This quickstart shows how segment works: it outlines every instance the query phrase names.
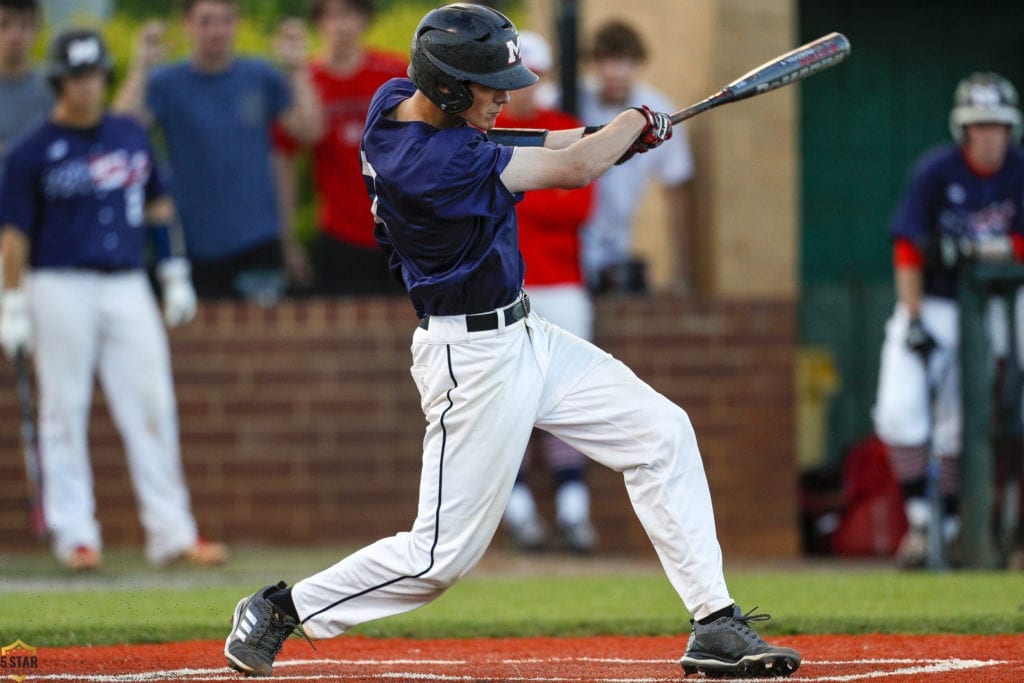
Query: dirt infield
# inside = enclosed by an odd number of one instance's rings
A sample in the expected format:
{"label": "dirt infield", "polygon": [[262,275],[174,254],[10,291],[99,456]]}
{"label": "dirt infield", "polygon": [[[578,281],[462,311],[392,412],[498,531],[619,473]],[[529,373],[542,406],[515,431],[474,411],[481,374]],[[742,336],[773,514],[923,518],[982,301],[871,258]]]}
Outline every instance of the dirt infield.
{"label": "dirt infield", "polygon": [[[684,637],[529,638],[438,640],[374,639],[357,636],[317,642],[315,652],[305,641],[291,639],[275,665],[275,679],[307,681],[576,681],[631,683],[677,680],[684,678],[677,662],[685,643]],[[774,638],[778,644],[798,648],[805,660],[793,680],[816,681],[866,681],[944,683],[971,681],[1024,681],[1024,636],[854,636],[836,635]],[[194,641],[174,644],[59,648],[38,648],[36,669],[19,671],[30,680],[117,682],[174,680],[179,681],[238,681],[243,678],[225,667],[221,641]],[[12,671],[0,670],[0,681]]]}

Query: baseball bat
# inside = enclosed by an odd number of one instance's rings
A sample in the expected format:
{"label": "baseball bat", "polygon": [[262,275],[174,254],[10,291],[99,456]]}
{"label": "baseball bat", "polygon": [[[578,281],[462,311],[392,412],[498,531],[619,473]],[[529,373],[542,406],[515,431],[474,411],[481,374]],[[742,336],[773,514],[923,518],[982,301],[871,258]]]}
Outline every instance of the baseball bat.
{"label": "baseball bat", "polygon": [[677,124],[709,109],[762,94],[803,79],[841,62],[851,53],[850,41],[843,34],[834,32],[806,44],[767,62],[728,84],[718,92],[695,104],[671,115],[672,124]]}
{"label": "baseball bat", "polygon": [[949,568],[945,553],[942,529],[943,523],[943,513],[942,498],[939,488],[940,462],[932,437],[936,419],[936,403],[938,391],[938,382],[929,378],[929,364],[926,356],[924,362],[928,407],[928,432],[925,446],[928,459],[926,474],[926,495],[930,513],[926,534],[926,548],[925,567],[932,570],[944,570]]}
{"label": "baseball bat", "polygon": [[43,540],[47,534],[42,498],[42,476],[35,417],[35,411],[27,355],[24,351],[19,351],[14,360],[16,390],[20,413],[20,427],[29,506],[29,519],[32,532],[37,539]]}

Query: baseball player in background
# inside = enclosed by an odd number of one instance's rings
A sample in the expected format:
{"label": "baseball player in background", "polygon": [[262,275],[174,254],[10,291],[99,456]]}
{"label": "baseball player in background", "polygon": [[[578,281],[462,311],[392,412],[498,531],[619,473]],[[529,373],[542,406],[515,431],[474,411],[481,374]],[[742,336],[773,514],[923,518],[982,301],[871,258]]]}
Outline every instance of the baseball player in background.
{"label": "baseball player in background", "polygon": [[[579,232],[593,207],[594,187],[589,185],[578,189],[553,188],[528,193],[516,209],[521,251],[526,267],[525,285],[529,288],[532,310],[581,339],[592,340],[593,307],[581,274]],[[533,437],[510,497],[502,523],[516,545],[527,550],[543,549],[548,542],[548,530],[540,516],[529,483],[531,452],[540,451],[552,476],[555,489],[555,526],[560,539],[571,551],[590,553],[597,543],[597,534],[590,517],[590,492],[585,479],[586,457],[551,434],[538,430]],[[520,31],[519,36],[522,63],[542,80],[520,89],[505,107],[497,122],[498,127],[525,129],[568,129],[581,127],[582,123],[568,113],[540,105],[538,93],[553,65],[550,47],[542,36],[530,31]]]}
{"label": "baseball player in background", "polygon": [[101,543],[87,449],[87,431],[93,379],[97,369],[112,416],[123,440],[146,541],[146,557],[158,566],[184,557],[199,565],[219,564],[227,558],[224,546],[206,541],[198,534],[181,465],[168,342],[143,264],[144,227],[163,225],[155,230],[158,273],[167,325],[178,325],[192,319],[197,308],[186,259],[172,254],[168,226],[174,219],[174,208],[161,179],[145,131],[133,121],[105,113],[104,104],[112,69],[107,49],[98,32],[73,29],[56,37],[50,49],[48,76],[58,98],[49,118],[8,151],[6,175],[0,188],[4,296],[0,302],[0,342],[9,359],[35,349],[35,366],[40,388],[40,445],[44,486],[44,510],[56,558],[73,570],[95,569],[101,562]]}
{"label": "baseball player in background", "polygon": [[[909,528],[897,552],[898,563],[908,567],[924,566],[927,555],[927,528],[932,515],[926,497],[929,440],[940,464],[938,482],[943,501],[943,536],[948,544],[959,532],[958,495],[962,424],[959,356],[959,313],[956,301],[958,263],[966,251],[984,256],[1020,259],[1024,254],[1024,159],[1014,145],[1020,140],[1022,122],[1016,90],[1007,79],[992,73],[975,73],[961,81],[956,88],[949,126],[955,142],[930,151],[917,162],[892,222],[897,305],[886,325],[876,402],[872,413],[876,431],[888,448],[890,460],[904,495]],[[1005,346],[1006,321],[990,314],[989,333],[996,350]],[[935,396],[930,406],[929,386]]]}
{"label": "baseball player in background", "polygon": [[478,562],[499,525],[533,427],[548,431],[601,463],[623,473],[628,493],[671,581],[696,621],[682,663],[684,670],[748,676],[796,670],[801,658],[794,650],[767,645],[748,624],[768,617],[741,613],[726,589],[709,491],[695,437],[687,415],[608,354],[532,313],[522,286],[524,268],[518,245],[515,206],[524,191],[586,186],[615,164],[657,147],[672,135],[670,117],[643,107],[623,111],[605,126],[555,131],[494,131],[493,124],[514,91],[538,80],[521,62],[517,30],[503,14],[481,5],[456,3],[427,12],[415,31],[408,79],[394,79],[380,88],[371,103],[362,145],[363,170],[374,213],[377,239],[408,290],[420,322],[413,336],[411,374],[418,388],[427,423],[423,446],[419,509],[411,530],[376,542],[290,588],[281,581],[238,601],[224,651],[230,666],[248,675],[269,675],[284,638],[301,624],[309,638],[332,638],[363,622],[405,612],[433,601]]}

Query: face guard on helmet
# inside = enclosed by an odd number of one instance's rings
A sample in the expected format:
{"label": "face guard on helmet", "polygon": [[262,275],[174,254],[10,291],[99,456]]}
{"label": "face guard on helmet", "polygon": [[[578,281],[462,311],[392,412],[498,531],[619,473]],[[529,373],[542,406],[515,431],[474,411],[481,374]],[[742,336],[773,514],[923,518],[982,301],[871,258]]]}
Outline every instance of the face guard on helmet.
{"label": "face guard on helmet", "polygon": [[74,76],[93,69],[104,71],[109,81],[113,72],[113,66],[106,44],[99,33],[88,29],[72,29],[59,34],[51,43],[46,72],[47,78],[54,89],[59,91],[61,81],[70,76]]}
{"label": "face guard on helmet", "polygon": [[445,113],[458,113],[470,107],[474,99],[468,83],[472,82],[499,90],[515,90],[533,84],[539,78],[522,64],[517,31],[511,21],[501,13],[488,7],[465,3],[455,3],[438,8],[426,14],[417,27],[413,38],[408,75],[415,85]]}
{"label": "face guard on helmet", "polygon": [[1018,104],[1018,94],[1014,87],[1008,80],[996,73],[975,73],[960,81],[954,95],[954,106],[950,114],[950,130],[953,137],[959,144],[964,142],[964,126],[979,123],[996,123],[1009,125],[1011,133],[1011,138],[1015,143],[1020,141],[1022,129],[1022,116]]}

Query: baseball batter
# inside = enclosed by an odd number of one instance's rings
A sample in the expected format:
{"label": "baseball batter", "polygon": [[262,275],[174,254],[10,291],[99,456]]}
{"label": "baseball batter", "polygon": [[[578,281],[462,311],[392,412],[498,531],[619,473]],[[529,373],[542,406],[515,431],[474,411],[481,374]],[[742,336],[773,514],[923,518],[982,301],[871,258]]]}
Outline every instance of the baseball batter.
{"label": "baseball batter", "polygon": [[[113,419],[123,439],[146,540],[146,557],[158,566],[184,556],[200,564],[222,563],[227,555],[222,545],[206,542],[198,535],[180,462],[175,403],[167,339],[143,264],[144,226],[171,221],[174,212],[144,130],[129,119],[106,114],[103,104],[112,68],[105,43],[94,31],[74,30],[58,35],[51,48],[48,76],[58,96],[50,117],[10,150],[0,196],[5,291],[0,308],[0,341],[9,358],[35,348],[35,365],[40,388],[40,429],[45,513],[56,557],[72,570],[93,569],[100,565],[101,540],[87,451],[87,429],[93,380],[97,368]],[[197,309],[186,260],[170,256],[169,240],[163,239],[165,259],[158,264],[167,324],[178,325],[191,319]]]}
{"label": "baseball batter", "polygon": [[598,130],[488,132],[514,90],[533,84],[537,77],[522,65],[516,29],[504,15],[485,6],[456,3],[428,12],[415,31],[408,79],[393,79],[380,88],[371,102],[362,146],[363,168],[375,218],[376,234],[394,273],[403,280],[421,320],[412,338],[413,373],[427,423],[423,446],[419,509],[411,530],[377,542],[293,586],[268,586],[238,601],[224,651],[230,666],[249,675],[269,675],[284,638],[301,624],[310,638],[331,638],[362,622],[408,611],[434,600],[478,562],[499,525],[529,437],[535,426],[555,435],[598,462],[623,473],[628,493],[672,583],[696,622],[681,665],[687,673],[700,671],[741,676],[792,673],[801,661],[795,650],[767,645],[747,624],[762,618],[743,614],[730,597],[724,580],[709,491],[693,429],[686,414],[608,354],[531,313],[529,299],[521,289],[525,269],[518,249],[515,206],[526,190],[587,185],[617,162],[661,145],[672,133],[668,116],[643,107],[626,111]]}
{"label": "baseball batter", "polygon": [[[948,543],[958,533],[957,500],[962,423],[959,358],[959,314],[956,302],[957,265],[962,249],[1024,256],[1024,220],[1022,214],[1024,191],[1024,160],[1012,144],[1020,140],[1022,119],[1016,91],[1006,79],[991,73],[976,73],[960,82],[955,92],[949,127],[956,142],[928,152],[917,164],[892,223],[897,295],[896,309],[886,325],[876,403],[873,413],[876,432],[888,447],[891,463],[903,490],[910,528],[898,551],[898,559],[904,566],[922,566],[926,558],[926,531],[931,515],[925,494],[928,457],[926,446],[930,430],[932,447],[940,458],[939,485],[944,501],[944,534]],[[990,316],[990,335],[997,347],[1005,345],[1005,322]],[[929,411],[928,384],[935,386],[934,411]],[[927,369],[921,355],[927,355]]]}

